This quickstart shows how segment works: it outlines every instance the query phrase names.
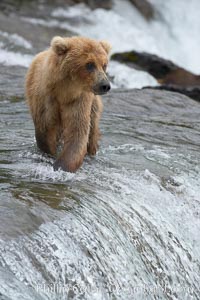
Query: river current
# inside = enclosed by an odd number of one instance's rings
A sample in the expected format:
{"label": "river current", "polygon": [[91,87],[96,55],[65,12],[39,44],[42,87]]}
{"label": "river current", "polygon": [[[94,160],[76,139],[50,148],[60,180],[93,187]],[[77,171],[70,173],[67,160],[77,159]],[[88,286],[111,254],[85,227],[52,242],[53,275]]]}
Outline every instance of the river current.
{"label": "river current", "polygon": [[[82,299],[86,300],[179,299],[200,299],[200,170],[199,166],[200,154],[200,123],[199,119],[200,109],[199,103],[179,94],[147,89],[115,89],[103,98],[104,110],[101,125],[102,138],[97,156],[93,158],[86,157],[82,168],[75,174],[60,171],[54,172],[52,167],[53,161],[39,152],[36,147],[34,136],[34,127],[23,94],[24,77],[26,69],[37,49],[35,36],[29,39],[22,34],[23,26],[15,33],[11,32],[3,15],[2,25],[0,58],[1,63],[0,128],[0,300],[41,300]],[[64,28],[58,27],[44,29],[44,25],[35,24],[41,35],[38,39],[38,48],[42,47],[49,35]],[[153,83],[153,79],[144,74],[139,85]],[[18,14],[15,23],[26,22],[33,27],[33,17],[31,23],[24,20],[25,16]],[[126,75],[125,87],[130,87],[130,79],[123,66],[119,67]],[[61,15],[61,11],[53,7],[52,16]],[[119,69],[111,65],[113,72]],[[115,80],[113,86],[119,86]],[[80,12],[80,5],[76,10]],[[66,14],[66,7],[62,14]]]}

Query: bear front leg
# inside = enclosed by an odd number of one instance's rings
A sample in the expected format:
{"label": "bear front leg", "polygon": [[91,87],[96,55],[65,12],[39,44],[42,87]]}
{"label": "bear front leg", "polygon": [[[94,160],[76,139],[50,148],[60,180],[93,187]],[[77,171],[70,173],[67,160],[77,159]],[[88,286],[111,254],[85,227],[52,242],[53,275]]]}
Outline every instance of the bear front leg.
{"label": "bear front leg", "polygon": [[80,141],[76,140],[78,141],[70,142],[70,140],[66,143],[63,150],[61,154],[58,158],[54,164],[54,170],[62,169],[63,171],[72,172],[72,173],[76,172],[81,165],[82,165],[86,153],[87,145],[86,147],[87,142],[83,144],[80,144]]}
{"label": "bear front leg", "polygon": [[33,104],[35,99],[36,104],[38,105],[32,105],[31,108],[32,115],[35,127],[35,134],[38,148],[43,152],[51,155],[54,156],[56,155],[57,145],[57,140],[59,136],[60,119],[58,110],[58,106],[57,102],[55,98],[51,96],[47,96],[44,98],[38,98],[34,99],[32,100]]}
{"label": "bear front leg", "polygon": [[89,136],[90,120],[91,109],[92,101],[91,99],[81,99],[77,100],[63,108],[62,109],[62,119],[63,135],[64,145],[63,150],[54,165],[54,170],[58,170],[60,168],[65,171],[71,172],[75,172],[82,164],[85,156],[87,152],[87,145]]}
{"label": "bear front leg", "polygon": [[98,96],[97,95],[94,99],[92,106],[91,113],[91,117],[90,130],[88,143],[87,147],[87,151],[89,155],[95,155],[98,149],[98,142],[100,138],[99,123],[99,119],[100,119],[103,108],[103,106],[101,98]]}
{"label": "bear front leg", "polygon": [[56,155],[57,143],[57,129],[55,126],[54,128],[46,129],[40,130],[42,129],[36,128],[35,131],[35,135],[38,148],[43,152],[48,154],[54,156]]}

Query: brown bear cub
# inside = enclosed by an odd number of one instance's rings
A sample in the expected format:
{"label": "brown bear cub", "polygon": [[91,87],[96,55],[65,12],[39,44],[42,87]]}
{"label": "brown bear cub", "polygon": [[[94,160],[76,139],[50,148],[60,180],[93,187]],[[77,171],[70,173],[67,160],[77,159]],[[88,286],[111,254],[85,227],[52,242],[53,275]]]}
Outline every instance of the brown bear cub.
{"label": "brown bear cub", "polygon": [[98,148],[98,141],[100,136],[99,127],[99,121],[103,107],[101,99],[98,95],[106,94],[110,89],[110,84],[106,75],[106,69],[108,62],[108,54],[110,50],[110,45],[105,41],[96,41],[88,38],[80,37],[63,38],[61,37],[54,37],[51,42],[51,45],[49,49],[38,54],[34,59],[28,71],[26,79],[26,96],[35,127],[35,133],[37,144],[40,150],[55,157],[58,145],[61,140],[63,143],[63,148],[54,164],[54,170],[60,169],[74,173],[82,164],[86,154],[95,155]]}

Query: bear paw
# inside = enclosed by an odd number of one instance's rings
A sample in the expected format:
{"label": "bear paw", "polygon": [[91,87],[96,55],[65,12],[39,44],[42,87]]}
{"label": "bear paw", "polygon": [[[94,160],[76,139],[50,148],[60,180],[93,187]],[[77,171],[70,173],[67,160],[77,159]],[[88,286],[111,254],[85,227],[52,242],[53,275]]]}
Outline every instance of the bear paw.
{"label": "bear paw", "polygon": [[98,145],[88,145],[87,151],[89,155],[93,156],[97,154],[96,153],[98,149]]}
{"label": "bear paw", "polygon": [[76,161],[67,161],[63,159],[57,159],[54,164],[53,167],[55,172],[56,171],[60,169],[64,171],[72,173],[76,172],[81,165],[82,164],[82,160]]}
{"label": "bear paw", "polygon": [[68,171],[64,161],[62,160],[56,160],[54,164],[53,163],[53,167],[54,171],[56,171],[60,169],[64,171]]}

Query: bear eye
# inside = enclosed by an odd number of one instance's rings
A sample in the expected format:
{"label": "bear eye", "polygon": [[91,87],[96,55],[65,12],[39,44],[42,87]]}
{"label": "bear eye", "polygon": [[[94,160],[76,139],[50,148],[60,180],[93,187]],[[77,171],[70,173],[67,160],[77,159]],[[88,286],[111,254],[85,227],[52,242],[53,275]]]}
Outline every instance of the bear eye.
{"label": "bear eye", "polygon": [[90,62],[86,64],[86,67],[87,71],[92,72],[94,71],[96,67],[94,63],[92,62]]}

